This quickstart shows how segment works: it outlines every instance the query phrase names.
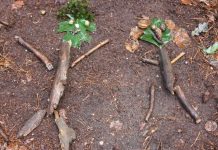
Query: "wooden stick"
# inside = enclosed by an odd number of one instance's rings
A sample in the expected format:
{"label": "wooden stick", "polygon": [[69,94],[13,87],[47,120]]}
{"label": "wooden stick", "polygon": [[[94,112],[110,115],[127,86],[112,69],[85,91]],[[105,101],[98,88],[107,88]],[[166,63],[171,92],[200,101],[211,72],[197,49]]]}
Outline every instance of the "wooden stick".
{"label": "wooden stick", "polygon": [[[147,63],[157,66],[159,65],[159,61],[147,58],[140,58],[140,59],[143,63]],[[171,61],[171,64],[174,64],[176,62],[185,55],[185,52],[181,52],[180,54]]]}
{"label": "wooden stick", "polygon": [[39,126],[46,113],[46,110],[40,110],[36,112],[25,124],[18,133],[17,136],[17,138],[25,137],[26,136],[31,132],[38,126]]}
{"label": "wooden stick", "polygon": [[108,43],[109,43],[109,39],[108,39],[104,41],[99,44],[98,45],[91,49],[87,52],[81,56],[73,62],[72,61],[71,67],[73,67],[82,60],[86,57],[93,53],[94,52],[101,47]]}
{"label": "wooden stick", "polygon": [[76,135],[75,131],[71,128],[69,128],[65,122],[64,118],[62,117],[64,116],[58,115],[60,114],[56,111],[54,111],[55,117],[55,121],[57,126],[59,130],[59,138],[61,146],[61,149],[64,150],[69,150],[70,142],[71,144],[72,140],[75,140],[76,139]]}
{"label": "wooden stick", "polygon": [[145,58],[141,58],[141,60],[143,63],[147,63],[157,66],[159,65],[159,61],[151,59]]}
{"label": "wooden stick", "polygon": [[175,78],[173,73],[172,66],[170,60],[170,59],[166,50],[167,49],[161,49],[159,50],[160,58],[160,68],[162,72],[163,80],[164,78],[165,87],[169,90],[172,95],[174,95],[174,89],[173,89]]}
{"label": "wooden stick", "polygon": [[180,100],[181,103],[185,109],[195,121],[197,124],[201,122],[201,120],[199,116],[195,110],[190,104],[184,94],[184,93],[180,87],[181,86],[177,86],[174,88],[175,92]]}
{"label": "wooden stick", "polygon": [[67,80],[67,73],[69,68],[70,60],[70,50],[71,44],[67,42],[63,42],[62,45],[62,47],[59,56],[59,61],[58,66],[55,77],[53,85],[50,96],[49,101],[50,99],[50,104],[48,112],[49,115],[53,114],[54,111],[57,107],[59,103],[60,99],[62,96],[64,92],[65,87]]}
{"label": "wooden stick", "polygon": [[154,101],[155,99],[154,98],[155,88],[153,84],[150,89],[150,107],[145,119],[145,121],[148,121],[153,111],[154,105]]}
{"label": "wooden stick", "polygon": [[50,60],[43,54],[36,49],[31,45],[25,41],[20,37],[19,36],[15,36],[15,38],[19,43],[20,44],[25,47],[30,51],[36,55],[45,65],[46,67],[49,71],[53,69],[54,68]]}
{"label": "wooden stick", "polygon": [[176,62],[185,55],[185,52],[181,52],[180,54],[171,61],[171,64],[174,64]]}
{"label": "wooden stick", "polygon": [[8,137],[7,136],[1,128],[0,129],[0,134],[4,139],[7,143],[8,141]]}
{"label": "wooden stick", "polygon": [[12,27],[9,25],[10,24],[4,21],[1,21],[0,19],[0,24],[1,24],[7,27]]}

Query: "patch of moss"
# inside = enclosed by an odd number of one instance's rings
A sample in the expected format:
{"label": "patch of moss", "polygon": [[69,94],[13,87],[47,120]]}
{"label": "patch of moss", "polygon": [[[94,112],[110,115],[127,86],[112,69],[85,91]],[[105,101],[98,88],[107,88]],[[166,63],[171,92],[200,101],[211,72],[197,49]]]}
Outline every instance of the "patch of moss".
{"label": "patch of moss", "polygon": [[94,16],[92,12],[91,13],[88,7],[89,5],[89,0],[69,0],[69,2],[59,10],[57,15],[59,19],[65,20],[64,19],[68,18],[67,15],[68,14],[72,15],[75,19],[83,19],[87,20],[92,21],[94,20]]}

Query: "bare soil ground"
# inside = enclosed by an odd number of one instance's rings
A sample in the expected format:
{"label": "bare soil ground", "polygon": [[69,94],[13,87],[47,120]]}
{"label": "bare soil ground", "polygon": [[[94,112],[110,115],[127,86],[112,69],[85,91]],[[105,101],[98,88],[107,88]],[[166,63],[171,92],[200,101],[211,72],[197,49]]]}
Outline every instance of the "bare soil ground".
{"label": "bare soil ground", "polygon": [[[205,121],[212,120],[218,121],[216,101],[211,100],[206,104],[202,104],[202,96],[208,85],[215,84],[215,92],[218,92],[218,74],[210,74],[215,71],[206,63],[202,53],[198,51],[197,43],[192,39],[191,45],[185,49],[186,55],[173,66],[177,82],[183,89],[191,104],[196,108],[202,118],[202,122],[196,125],[179,104],[178,99],[165,90],[160,73],[159,67],[141,63],[138,57],[151,50],[147,56],[158,59],[157,48],[141,41],[140,51],[133,54],[125,50],[124,44],[129,34],[130,29],[135,26],[137,21],[135,17],[143,14],[147,16],[173,20],[179,26],[184,28],[190,33],[197,25],[198,21],[190,19],[200,17],[205,13],[202,9],[181,5],[179,0],[113,0],[91,0],[91,9],[96,15],[97,30],[93,35],[92,43],[83,45],[81,49],[72,49],[72,61],[76,58],[105,39],[109,38],[111,42],[80,63],[74,68],[69,70],[67,87],[59,107],[66,110],[67,121],[68,125],[77,131],[77,139],[71,144],[71,149],[80,150],[84,149],[91,150],[138,150],[145,149],[146,145],[144,142],[149,133],[143,137],[145,130],[157,130],[151,135],[150,144],[152,150],[162,142],[162,150],[177,150],[218,149],[218,131],[210,133],[204,130]],[[58,52],[62,35],[56,33],[57,23],[56,14],[59,6],[54,4],[54,0],[28,0],[20,10],[11,11],[12,0],[0,0],[0,19],[5,20],[13,24],[12,28],[0,28],[0,52],[9,60],[9,67],[0,71],[0,123],[10,137],[12,143],[16,141],[15,135],[24,123],[28,119],[40,108],[47,108],[49,95],[54,77],[55,70],[48,72],[41,62],[32,54],[16,43],[14,36],[19,35],[39,49],[49,57],[57,68]],[[43,120],[42,124],[29,135],[18,142],[30,149],[41,150],[60,150],[57,127],[52,117],[48,117]],[[155,109],[149,122],[145,124],[144,129],[140,130],[149,106],[149,88],[152,83],[156,83],[155,104]],[[169,54],[172,59],[183,50],[170,43]],[[118,120],[122,125],[120,129],[110,128],[111,123]],[[39,10],[46,10],[46,15],[42,16]]]}

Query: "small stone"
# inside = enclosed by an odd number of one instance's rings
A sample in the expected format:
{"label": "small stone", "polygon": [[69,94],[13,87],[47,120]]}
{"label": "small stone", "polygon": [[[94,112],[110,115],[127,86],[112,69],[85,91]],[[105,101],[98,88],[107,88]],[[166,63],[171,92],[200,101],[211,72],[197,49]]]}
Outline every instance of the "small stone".
{"label": "small stone", "polygon": [[182,133],[182,129],[178,129],[177,131],[178,133]]}
{"label": "small stone", "polygon": [[41,10],[40,13],[41,15],[45,15],[46,13],[46,11],[45,10]]}
{"label": "small stone", "polygon": [[214,121],[207,121],[205,125],[205,130],[209,132],[215,131],[217,128],[217,123]]}
{"label": "small stone", "polygon": [[110,124],[110,128],[113,128],[117,131],[122,129],[123,123],[122,123],[118,120],[116,121],[112,121]]}
{"label": "small stone", "polygon": [[100,141],[99,144],[99,145],[103,146],[101,145],[104,145],[104,141]]}
{"label": "small stone", "polygon": [[186,66],[188,63],[188,61],[185,61]]}

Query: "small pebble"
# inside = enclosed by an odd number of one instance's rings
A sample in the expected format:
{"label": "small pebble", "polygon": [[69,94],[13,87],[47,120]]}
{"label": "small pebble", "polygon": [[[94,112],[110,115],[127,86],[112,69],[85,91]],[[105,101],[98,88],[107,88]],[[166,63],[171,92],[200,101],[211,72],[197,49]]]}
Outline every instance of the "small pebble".
{"label": "small pebble", "polygon": [[100,145],[102,146],[104,143],[104,141],[100,141],[99,144]]}
{"label": "small pebble", "polygon": [[214,131],[217,129],[217,123],[214,121],[207,121],[205,125],[205,130],[209,132]]}
{"label": "small pebble", "polygon": [[186,66],[188,63],[188,61],[185,61]]}
{"label": "small pebble", "polygon": [[45,15],[46,13],[46,11],[45,10],[41,10],[40,13],[41,15]]}
{"label": "small pebble", "polygon": [[177,130],[178,133],[182,133],[182,130],[180,129]]}

